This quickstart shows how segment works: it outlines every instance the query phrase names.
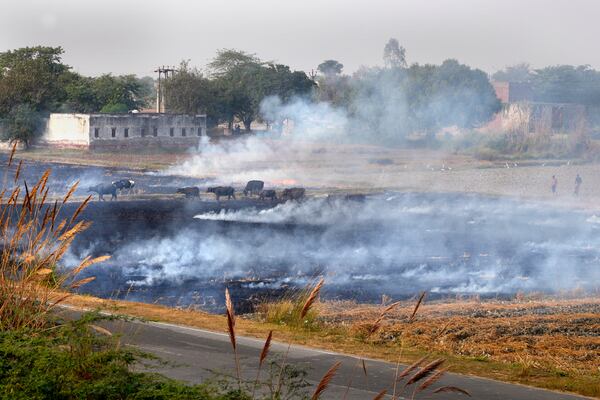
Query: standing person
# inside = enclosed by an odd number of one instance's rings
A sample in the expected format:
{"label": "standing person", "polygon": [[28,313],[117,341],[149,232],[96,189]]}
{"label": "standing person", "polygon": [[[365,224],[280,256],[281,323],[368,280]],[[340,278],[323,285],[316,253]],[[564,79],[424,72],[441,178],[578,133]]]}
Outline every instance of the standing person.
{"label": "standing person", "polygon": [[555,175],[552,176],[552,180],[551,189],[553,194],[556,195],[557,185],[557,179]]}
{"label": "standing person", "polygon": [[574,195],[577,196],[579,195],[579,190],[582,183],[582,179],[578,173],[575,179],[575,184]]}

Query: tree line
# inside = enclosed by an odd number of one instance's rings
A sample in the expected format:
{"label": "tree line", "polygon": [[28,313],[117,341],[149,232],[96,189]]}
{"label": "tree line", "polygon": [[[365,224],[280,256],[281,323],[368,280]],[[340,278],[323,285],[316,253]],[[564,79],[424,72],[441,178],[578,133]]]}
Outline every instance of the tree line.
{"label": "tree line", "polygon": [[[404,143],[411,134],[420,133],[430,140],[442,128],[450,126],[470,129],[486,124],[501,107],[486,73],[450,59],[438,65],[407,62],[407,51],[394,39],[390,39],[383,47],[383,67],[362,67],[352,74],[345,74],[343,64],[336,60],[326,60],[319,64],[314,74],[308,75],[302,71],[295,71],[285,64],[260,59],[256,55],[233,49],[221,49],[203,70],[184,60],[172,77],[163,82],[167,109],[172,112],[207,115],[210,126],[225,123],[231,128],[237,123],[250,130],[252,121],[262,121],[261,105],[266,98],[276,96],[283,105],[299,98],[310,104],[323,102],[338,110],[343,110],[349,121],[348,134],[364,135],[367,131],[369,139],[387,143]],[[155,99],[155,79],[148,77],[103,75],[95,77],[84,76],[75,72],[62,61],[63,48],[38,46],[0,52],[0,120],[3,124],[2,139],[19,140],[27,144],[39,131],[41,118],[51,112],[104,112],[117,113],[152,106]],[[584,104],[589,107],[600,107],[600,73],[588,66],[556,66],[533,70],[525,63],[496,72],[492,79],[531,83],[536,101]]]}
{"label": "tree line", "polygon": [[107,74],[96,77],[89,77],[76,73],[61,60],[64,50],[60,47],[37,46],[17,49],[0,53],[0,120],[3,124],[2,139],[22,141],[27,146],[40,131],[43,117],[52,112],[123,112],[145,106],[154,97],[153,78],[139,78],[134,75],[115,76]]}

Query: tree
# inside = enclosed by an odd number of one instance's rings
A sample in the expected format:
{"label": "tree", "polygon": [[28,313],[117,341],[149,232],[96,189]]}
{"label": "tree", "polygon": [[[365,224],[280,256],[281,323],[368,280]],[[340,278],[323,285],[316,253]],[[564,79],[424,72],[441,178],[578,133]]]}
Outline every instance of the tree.
{"label": "tree", "polygon": [[430,142],[441,128],[454,125],[463,128],[474,128],[486,122],[500,109],[500,103],[484,72],[461,64],[454,60],[447,60],[440,66],[415,64],[406,69],[402,68],[383,69],[377,68],[365,69],[354,75],[352,82],[353,93],[349,108],[354,123],[353,130],[361,134],[372,132],[379,141],[386,143],[403,143],[411,133],[423,133]]}
{"label": "tree", "polygon": [[243,51],[232,49],[219,49],[215,57],[208,65],[209,68],[214,76],[224,75],[238,69],[248,67],[253,67],[257,65],[262,65],[264,64],[256,55],[247,53]]}
{"label": "tree", "polygon": [[2,132],[2,140],[17,141],[24,143],[24,144],[27,149],[32,141],[41,134],[42,130],[43,121],[38,112],[29,104],[20,104],[13,107],[3,121],[3,128],[0,132]]}
{"label": "tree", "polygon": [[542,102],[567,103],[583,104],[583,105],[596,107],[600,106],[600,72],[593,69],[589,66],[581,66],[559,65],[536,70],[531,79],[532,86],[534,94],[534,100]]}
{"label": "tree", "polygon": [[404,68],[407,66],[406,57],[406,51],[404,47],[399,46],[398,39],[392,38],[385,44],[384,49],[383,55],[384,65],[388,68]]}
{"label": "tree", "polygon": [[148,104],[153,89],[149,88],[149,82],[141,80],[133,75],[114,76],[106,74],[96,78],[86,77],[77,75],[71,78],[65,86],[66,97],[65,102],[65,108],[70,111],[79,112],[96,112],[106,110],[114,110],[111,112],[125,112],[142,107]]}
{"label": "tree", "polygon": [[164,81],[166,100],[169,110],[176,112],[190,114],[207,114],[209,124],[212,126],[225,119],[227,114],[220,106],[220,93],[216,89],[214,82],[205,77],[198,69],[190,67],[188,61],[182,61],[179,66],[176,73],[171,77]]}
{"label": "tree", "polygon": [[492,79],[496,81],[507,82],[520,82],[518,83],[530,82],[533,76],[529,63],[521,63],[512,66],[508,66],[503,70],[498,71],[492,75]]}
{"label": "tree", "polygon": [[0,117],[8,115],[16,104],[29,104],[37,111],[55,110],[64,101],[65,95],[63,84],[63,79],[69,72],[70,67],[62,63],[61,58],[64,50],[60,47],[50,47],[39,46],[35,47],[27,47],[0,53]]}
{"label": "tree", "polygon": [[315,83],[302,71],[291,71],[288,66],[263,61],[254,55],[235,50],[225,49],[218,52],[216,57],[209,65],[210,70],[220,103],[217,108],[231,127],[235,117],[243,123],[246,130],[250,131],[251,123],[259,117],[261,103],[266,97],[276,95],[285,100],[289,99],[293,96],[299,96],[306,95],[312,91]]}
{"label": "tree", "polygon": [[336,106],[346,106],[349,104],[350,88],[350,78],[347,76],[342,74],[343,68],[343,64],[335,60],[324,60],[316,69],[322,74],[317,77],[317,84],[318,88],[316,92],[316,99],[319,101],[324,101]]}
{"label": "tree", "polygon": [[337,75],[341,74],[343,69],[343,64],[335,60],[326,60],[320,64],[318,65],[317,70],[321,73],[326,76],[330,76]]}

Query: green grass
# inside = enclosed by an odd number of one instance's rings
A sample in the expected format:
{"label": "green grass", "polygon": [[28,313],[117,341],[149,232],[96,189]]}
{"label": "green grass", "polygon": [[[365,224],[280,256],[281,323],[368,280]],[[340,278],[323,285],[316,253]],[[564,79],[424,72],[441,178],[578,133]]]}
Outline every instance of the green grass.
{"label": "green grass", "polygon": [[152,373],[131,372],[131,366],[150,356],[125,348],[119,348],[117,338],[100,335],[91,328],[98,319],[98,315],[87,315],[79,320],[71,322],[57,322],[52,328],[41,331],[37,330],[0,331],[0,399],[13,400],[24,399],[130,399],[225,400],[248,399],[247,395],[236,390],[223,391],[212,385],[189,385]]}

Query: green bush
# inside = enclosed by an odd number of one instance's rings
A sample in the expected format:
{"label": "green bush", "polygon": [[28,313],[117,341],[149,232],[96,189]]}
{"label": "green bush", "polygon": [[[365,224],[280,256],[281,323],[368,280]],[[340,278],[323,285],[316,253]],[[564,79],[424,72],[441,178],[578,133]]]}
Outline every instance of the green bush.
{"label": "green bush", "polygon": [[53,329],[42,331],[0,331],[0,399],[13,400],[74,399],[112,399],[217,400],[237,400],[248,399],[247,395],[234,390],[222,391],[208,385],[188,385],[156,374],[131,372],[129,366],[146,356],[131,350],[116,347],[112,337],[101,336],[92,329],[90,323],[95,318],[85,317],[78,321],[55,325]]}

